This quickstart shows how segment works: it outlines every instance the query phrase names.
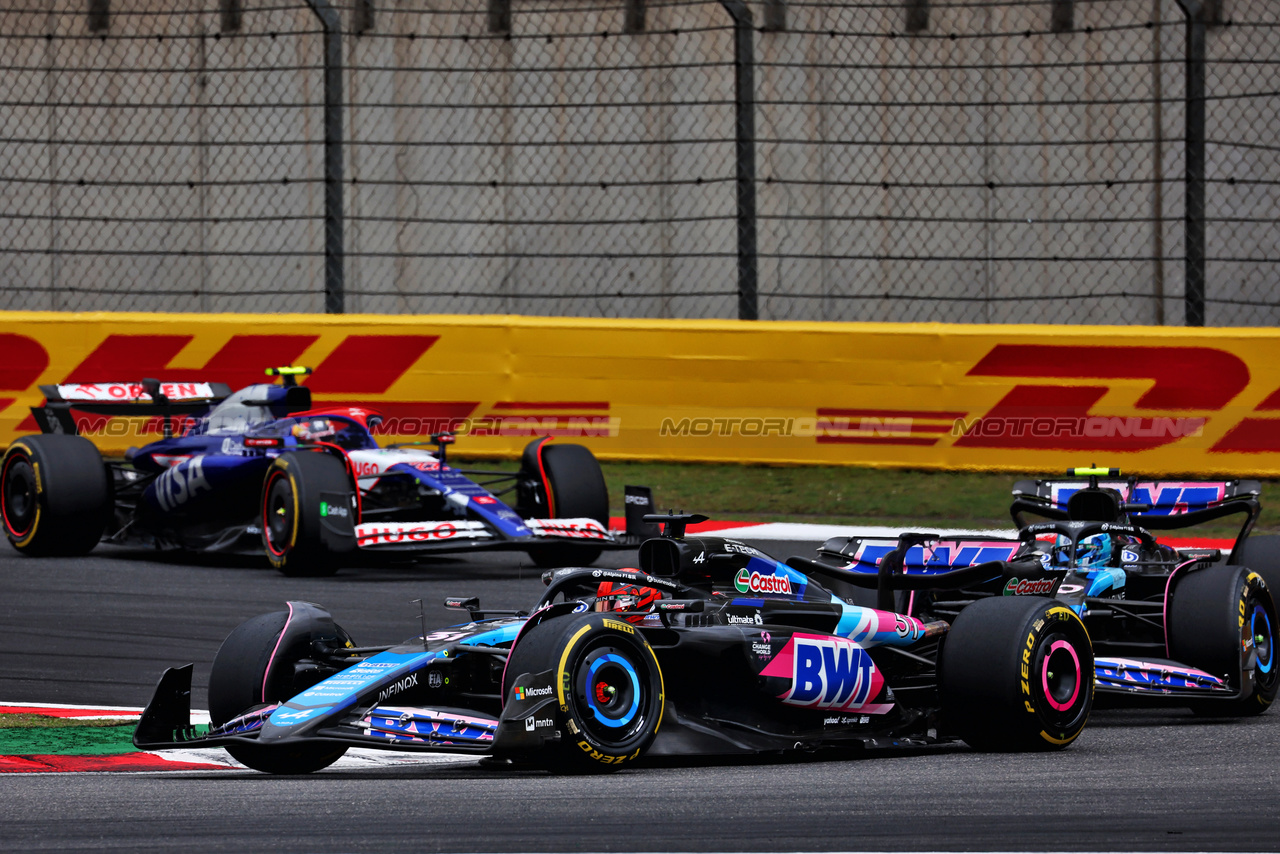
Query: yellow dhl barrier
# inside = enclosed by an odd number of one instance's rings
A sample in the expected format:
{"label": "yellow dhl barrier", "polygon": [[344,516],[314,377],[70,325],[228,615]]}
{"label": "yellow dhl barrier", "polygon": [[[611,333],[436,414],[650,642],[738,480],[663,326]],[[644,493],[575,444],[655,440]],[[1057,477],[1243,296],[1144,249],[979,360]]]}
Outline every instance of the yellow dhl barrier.
{"label": "yellow dhl barrier", "polygon": [[[42,402],[41,384],[159,379],[165,382],[221,381],[235,388],[264,380],[264,367],[299,363],[316,368],[308,382],[316,405],[362,405],[383,413],[382,441],[412,441],[447,428],[459,432],[458,453],[514,456],[532,436],[551,435],[586,444],[602,458],[834,464],[1052,472],[1091,462],[1143,473],[1280,474],[1280,331],[1268,329],[1197,329],[574,319],[495,316],[359,316],[0,313],[0,443],[37,430],[29,408]],[[109,453],[159,437],[156,421],[83,416],[80,428]]]}

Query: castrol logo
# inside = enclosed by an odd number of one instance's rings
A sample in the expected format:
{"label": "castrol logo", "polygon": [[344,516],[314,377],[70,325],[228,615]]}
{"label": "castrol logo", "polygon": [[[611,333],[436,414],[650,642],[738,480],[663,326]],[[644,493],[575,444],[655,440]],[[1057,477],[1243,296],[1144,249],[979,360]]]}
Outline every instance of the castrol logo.
{"label": "castrol logo", "polygon": [[785,576],[772,575],[763,575],[757,572],[749,572],[744,568],[738,572],[735,578],[735,588],[741,593],[780,594],[792,594],[791,580]]}

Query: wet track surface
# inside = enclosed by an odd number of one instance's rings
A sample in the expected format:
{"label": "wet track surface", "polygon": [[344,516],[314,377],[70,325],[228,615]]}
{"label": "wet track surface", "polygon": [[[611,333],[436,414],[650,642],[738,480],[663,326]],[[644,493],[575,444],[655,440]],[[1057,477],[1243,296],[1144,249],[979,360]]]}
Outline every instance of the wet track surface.
{"label": "wet track surface", "polygon": [[[1160,712],[1099,711],[1074,747],[1051,755],[981,755],[959,748],[845,760],[684,765],[633,769],[605,777],[577,778],[484,769],[472,761],[429,767],[329,771],[303,778],[274,778],[252,772],[73,775],[0,775],[0,850],[558,851],[1074,850],[1280,850],[1280,708],[1246,721],[1203,720],[1177,709]],[[0,622],[6,647],[0,672],[0,701],[143,705],[164,667],[195,661],[193,705],[204,708],[209,663],[224,636],[242,620],[299,598],[327,606],[358,643],[394,643],[419,632],[417,599],[424,599],[428,627],[460,621],[440,604],[446,595],[477,595],[486,607],[528,607],[540,592],[539,571],[512,555],[349,569],[331,579],[287,579],[250,559],[203,560],[193,565],[176,556],[105,549],[76,560],[29,560],[0,545]],[[775,554],[807,553],[802,544],[758,544]],[[634,555],[623,552],[601,561],[622,566]]]}

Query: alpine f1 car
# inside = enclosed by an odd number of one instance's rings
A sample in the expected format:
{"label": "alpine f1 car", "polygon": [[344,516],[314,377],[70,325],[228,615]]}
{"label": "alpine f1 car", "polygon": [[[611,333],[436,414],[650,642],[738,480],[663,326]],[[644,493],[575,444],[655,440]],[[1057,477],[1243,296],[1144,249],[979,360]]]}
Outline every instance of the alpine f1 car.
{"label": "alpine f1 car", "polygon": [[[1243,541],[1258,515],[1260,484],[1246,480],[1157,482],[1120,478],[1118,469],[1073,469],[1066,480],[1019,481],[1014,488],[1013,516],[1021,531],[1018,538],[953,539],[926,533],[905,533],[896,540],[837,537],[824,543],[817,562],[800,560],[810,572],[851,601],[899,605],[905,614],[921,620],[953,619],[994,597],[1049,596],[1082,618],[1093,642],[1096,685],[1101,702],[1183,704],[1201,713],[1244,716],[1264,712],[1275,698],[1280,681],[1275,649],[1277,614],[1270,583],[1245,563]],[[1228,556],[1215,549],[1175,549],[1159,543],[1149,530],[1179,529],[1232,515],[1243,516],[1240,538]]]}
{"label": "alpine f1 car", "polygon": [[136,729],[134,743],[147,750],[221,745],[248,767],[275,773],[304,773],[324,768],[352,747],[476,753],[564,771],[608,771],[646,756],[769,753],[827,748],[926,745],[958,737],[979,749],[1058,749],[1070,744],[1084,728],[1092,703],[1092,660],[1087,632],[1074,611],[1043,597],[993,598],[967,609],[952,625],[847,604],[806,574],[734,539],[683,536],[685,525],[705,516],[646,516],[666,524],[664,535],[641,544],[638,569],[561,568],[543,574],[547,588],[530,613],[482,610],[477,599],[449,598],[445,605],[469,610],[469,622],[421,634],[392,647],[359,647],[323,608],[303,602],[247,621],[230,634],[214,658],[209,685],[210,728],[190,726],[191,664],[166,671]]}
{"label": "alpine f1 car", "polygon": [[[286,575],[330,575],[357,549],[410,552],[444,552],[477,549],[523,549],[541,566],[593,562],[605,548],[627,547],[608,531],[608,494],[598,463],[586,447],[536,440],[526,447],[518,473],[459,469],[446,463],[452,433],[435,434],[430,442],[379,448],[370,431],[382,420],[374,410],[362,408],[312,408],[310,390],[295,381],[309,368],[269,369],[283,384],[255,384],[233,393],[224,385],[202,383],[164,384],[157,381],[42,387],[47,402],[32,409],[44,433],[15,440],[0,462],[0,508],[9,542],[29,555],[85,554],[102,541],[210,551],[260,549]],[[123,461],[104,461],[95,446],[77,433],[73,409],[92,414],[162,417],[164,438],[127,452]]]}

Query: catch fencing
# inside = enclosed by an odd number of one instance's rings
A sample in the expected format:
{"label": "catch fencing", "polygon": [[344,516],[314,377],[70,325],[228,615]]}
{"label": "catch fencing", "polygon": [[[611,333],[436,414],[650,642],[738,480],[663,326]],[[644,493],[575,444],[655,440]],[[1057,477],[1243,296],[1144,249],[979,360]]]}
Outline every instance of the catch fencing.
{"label": "catch fencing", "polygon": [[88,0],[0,10],[0,309],[519,314],[643,317],[1274,326],[1280,318],[1280,157],[1280,6],[1267,0],[919,0],[662,2],[646,0],[354,0],[332,7],[324,0]]}

